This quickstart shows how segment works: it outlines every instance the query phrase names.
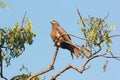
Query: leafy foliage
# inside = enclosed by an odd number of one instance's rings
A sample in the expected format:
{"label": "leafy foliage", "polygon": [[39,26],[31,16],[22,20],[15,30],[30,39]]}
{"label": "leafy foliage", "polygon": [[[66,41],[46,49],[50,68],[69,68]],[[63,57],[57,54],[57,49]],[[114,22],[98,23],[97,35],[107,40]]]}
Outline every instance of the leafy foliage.
{"label": "leafy foliage", "polygon": [[[31,75],[23,74],[21,75],[16,76],[13,78],[9,80],[27,80],[27,78]],[[31,80],[43,80],[41,78],[37,77],[36,77]]]}
{"label": "leafy foliage", "polygon": [[[81,20],[77,23],[82,24],[84,23],[85,24],[82,28],[81,26],[81,30],[83,33],[85,38],[87,39],[85,45],[82,46],[85,46],[90,49],[91,49],[91,51],[87,51],[87,53],[90,53],[90,56],[94,54],[95,54],[100,51],[103,46],[107,46],[106,51],[107,52],[111,51],[111,49],[110,45],[112,42],[112,40],[110,36],[110,32],[114,29],[116,29],[116,25],[112,24],[108,25],[105,21],[105,19],[98,18],[94,17],[87,17],[89,18],[85,18]],[[97,47],[100,49],[96,50],[94,49],[97,49],[93,47]],[[82,55],[85,56],[87,55]]]}
{"label": "leafy foliage", "polygon": [[8,9],[9,8],[8,5],[1,1],[0,2],[0,8],[7,8]]}
{"label": "leafy foliage", "polygon": [[13,58],[17,57],[21,54],[22,54],[25,49],[25,44],[27,44],[31,45],[33,42],[33,37],[35,37],[35,34],[32,30],[32,24],[29,18],[28,18],[27,22],[28,24],[24,27],[19,27],[19,24],[17,23],[15,24],[13,29],[9,28],[0,28],[0,46],[1,44],[0,48],[2,49],[2,55],[4,60],[6,61],[7,65],[7,67],[10,63],[11,58]]}

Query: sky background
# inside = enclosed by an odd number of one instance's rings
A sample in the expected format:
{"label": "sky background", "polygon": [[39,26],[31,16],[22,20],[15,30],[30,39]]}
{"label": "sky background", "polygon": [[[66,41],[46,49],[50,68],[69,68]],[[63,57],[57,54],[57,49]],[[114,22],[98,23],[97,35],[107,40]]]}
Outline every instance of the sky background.
{"label": "sky background", "polygon": [[[36,37],[34,38],[34,42],[32,46],[26,45],[26,49],[24,53],[19,57],[15,59],[12,59],[11,64],[10,66],[6,68],[4,63],[4,76],[5,76],[9,79],[14,76],[19,74],[26,73],[27,73],[25,70],[21,71],[19,71],[23,63],[29,70],[29,72],[35,73],[44,69],[48,68],[51,63],[54,54],[55,48],[53,44],[52,40],[50,36],[51,28],[50,20],[54,19],[58,21],[63,28],[69,33],[74,34],[81,36],[82,34],[80,28],[82,26],[76,26],[76,24],[79,19],[79,17],[77,13],[76,8],[80,8],[79,9],[81,13],[82,17],[86,17],[91,16],[98,17],[102,18],[106,16],[109,11],[111,13],[110,14],[106,21],[109,24],[114,24],[118,25],[116,30],[111,33],[116,34],[120,34],[120,26],[119,28],[120,22],[120,12],[118,9],[120,6],[120,1],[118,0],[4,0],[4,2],[8,4],[11,8],[8,10],[4,9],[0,9],[0,26],[3,27],[13,27],[17,21],[20,25],[24,14],[26,10],[27,12],[27,16],[31,19],[33,26],[33,31],[36,32]],[[86,71],[82,74],[80,74],[74,70],[71,69],[67,71],[57,78],[57,80],[120,80],[120,62],[114,59],[110,59],[96,58],[89,63],[89,65],[91,65],[90,69]],[[45,75],[46,79],[47,80],[49,80],[50,77],[55,74],[60,70],[64,68],[65,66],[69,64],[69,63],[78,67],[82,67],[81,66],[84,60],[80,59],[82,58],[77,59],[74,57],[73,61],[68,50],[66,50],[60,49],[55,64],[55,69],[45,74],[40,76],[42,79]],[[119,50],[120,52],[120,38],[113,38],[112,50],[115,54],[116,55],[120,55]],[[107,59],[109,61],[107,69],[107,72],[103,72],[103,65]],[[71,39],[76,43],[81,43],[81,40],[75,39]]]}

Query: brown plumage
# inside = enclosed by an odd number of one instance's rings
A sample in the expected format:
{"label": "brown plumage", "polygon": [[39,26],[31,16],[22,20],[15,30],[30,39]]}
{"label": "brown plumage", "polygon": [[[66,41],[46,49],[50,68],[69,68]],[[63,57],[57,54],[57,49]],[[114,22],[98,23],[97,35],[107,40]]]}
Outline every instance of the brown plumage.
{"label": "brown plumage", "polygon": [[[75,46],[71,45],[72,44],[71,39],[69,35],[63,35],[63,34],[67,34],[67,32],[64,29],[60,27],[59,23],[57,21],[53,20],[50,22],[52,24],[52,30],[50,35],[51,35],[51,37],[54,43],[55,43],[55,46],[57,46],[63,48],[63,49],[68,49],[71,52],[71,55],[73,59],[73,52],[77,58],[81,55],[79,49],[76,47]],[[71,44],[69,44],[65,42],[66,41],[68,42],[71,43]],[[61,36],[62,35],[62,36]],[[59,38],[59,39],[58,38]],[[58,40],[57,40],[58,39]]]}

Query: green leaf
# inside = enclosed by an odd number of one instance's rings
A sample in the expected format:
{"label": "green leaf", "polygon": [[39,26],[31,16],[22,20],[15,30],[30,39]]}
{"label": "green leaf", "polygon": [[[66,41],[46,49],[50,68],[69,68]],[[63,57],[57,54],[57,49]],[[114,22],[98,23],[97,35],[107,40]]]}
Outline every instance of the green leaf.
{"label": "green leaf", "polygon": [[0,8],[7,8],[5,9],[9,10],[9,6],[3,2],[1,0],[0,2]]}
{"label": "green leaf", "polygon": [[116,24],[110,24],[110,30],[116,30],[117,26]]}
{"label": "green leaf", "polygon": [[87,29],[83,26],[81,29],[81,31],[85,32],[86,30]]}
{"label": "green leaf", "polygon": [[111,51],[111,47],[109,46],[107,46],[107,52],[110,52]]}
{"label": "green leaf", "polygon": [[102,26],[105,27],[108,25],[104,22],[102,22]]}

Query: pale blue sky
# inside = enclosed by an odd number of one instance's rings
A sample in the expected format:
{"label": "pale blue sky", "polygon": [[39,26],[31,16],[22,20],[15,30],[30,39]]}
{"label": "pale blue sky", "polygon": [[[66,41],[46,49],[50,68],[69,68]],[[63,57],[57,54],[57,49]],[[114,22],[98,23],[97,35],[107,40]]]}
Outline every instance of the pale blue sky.
{"label": "pale blue sky", "polygon": [[[5,27],[13,27],[13,25],[17,22],[21,23],[22,18],[25,12],[26,11],[27,11],[27,15],[31,20],[33,24],[33,29],[36,33],[36,38],[34,38],[34,42],[32,46],[30,46],[26,45],[26,50],[19,58],[11,60],[11,64],[12,65],[7,68],[4,67],[4,75],[8,78],[10,78],[15,75],[19,74],[26,73],[25,71],[20,72],[19,70],[23,64],[28,68],[30,72],[35,73],[44,69],[48,68],[51,63],[54,54],[55,48],[52,41],[50,36],[51,28],[50,20],[53,19],[57,20],[60,24],[68,33],[80,35],[81,37],[80,26],[76,26],[76,22],[78,21],[79,17],[76,10],[77,6],[79,8],[81,13],[82,17],[88,17],[88,15],[102,18],[107,15],[108,11],[110,14],[106,21],[110,24],[110,23],[117,24],[118,26],[117,30],[112,32],[115,34],[120,34],[120,26],[119,28],[120,22],[120,11],[118,10],[120,6],[120,1],[118,0],[67,0],[5,0],[6,3],[10,6],[10,10],[2,9],[0,9],[0,26]],[[103,66],[104,62],[108,59],[99,58],[94,60],[89,63],[91,65],[90,69],[86,71],[82,74],[80,74],[75,71],[71,69],[66,72],[56,79],[59,80],[120,80],[119,71],[120,73],[120,62],[113,59],[111,61],[109,58],[109,65],[107,69],[107,72],[103,73]],[[57,58],[54,71],[51,71],[39,77],[43,77],[46,76],[46,80],[49,80],[50,77],[55,74],[60,70],[64,68],[66,65],[70,63],[79,67],[81,66],[82,62],[83,62],[81,58],[72,60],[71,56],[67,50],[60,49]],[[113,44],[112,47],[113,47],[112,51],[116,54],[120,54],[119,52],[120,46],[117,44],[120,44],[119,40],[120,38],[114,38]],[[77,43],[81,43],[81,40],[79,40],[73,39],[73,41]]]}

